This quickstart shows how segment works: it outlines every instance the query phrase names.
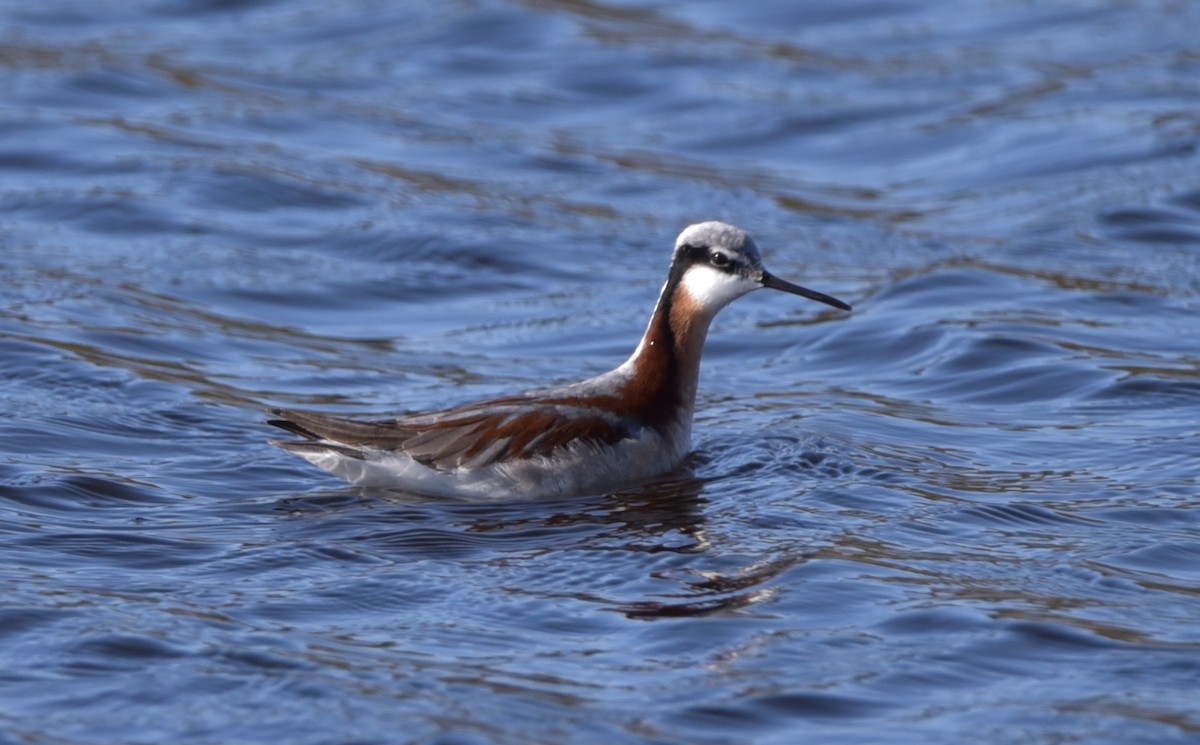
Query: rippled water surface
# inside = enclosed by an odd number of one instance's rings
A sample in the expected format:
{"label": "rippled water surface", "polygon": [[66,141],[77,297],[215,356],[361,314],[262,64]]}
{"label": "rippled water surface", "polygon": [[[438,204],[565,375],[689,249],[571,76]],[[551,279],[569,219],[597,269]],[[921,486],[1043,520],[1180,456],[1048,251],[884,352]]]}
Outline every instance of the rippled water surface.
{"label": "rippled water surface", "polygon": [[[430,2],[0,2],[0,742],[89,743],[1166,743],[1200,739],[1200,4],[1170,0],[823,2],[466,1]],[[267,444],[262,406],[291,405],[361,414],[423,409],[592,375],[622,361],[636,342],[663,279],[673,237],[686,223],[716,217],[751,230],[774,273],[853,302],[852,315],[771,292],[743,298],[715,322],[705,362],[692,456],[683,470],[631,491],[551,501],[477,504],[350,488]]]}

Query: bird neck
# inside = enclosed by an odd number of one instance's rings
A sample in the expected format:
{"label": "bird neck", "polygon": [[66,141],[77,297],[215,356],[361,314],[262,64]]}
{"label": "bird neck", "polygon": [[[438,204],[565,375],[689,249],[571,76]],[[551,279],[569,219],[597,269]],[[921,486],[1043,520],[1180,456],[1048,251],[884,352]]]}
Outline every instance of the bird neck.
{"label": "bird neck", "polygon": [[674,277],[664,287],[641,342],[627,363],[633,371],[622,392],[622,396],[639,418],[662,431],[672,426],[684,425],[689,429],[695,402],[702,353],[712,315],[699,306]]}

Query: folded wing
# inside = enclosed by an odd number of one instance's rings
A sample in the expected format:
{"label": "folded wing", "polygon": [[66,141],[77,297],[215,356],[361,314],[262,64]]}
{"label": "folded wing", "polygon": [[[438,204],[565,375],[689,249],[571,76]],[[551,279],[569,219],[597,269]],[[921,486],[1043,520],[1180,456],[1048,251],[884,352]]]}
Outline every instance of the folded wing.
{"label": "folded wing", "polygon": [[504,401],[457,408],[441,414],[376,421],[359,421],[299,410],[270,409],[275,418],[268,423],[303,437],[304,441],[274,441],[277,445],[293,451],[333,450],[349,457],[366,458],[369,451],[400,452],[433,469],[477,468],[509,460],[521,460],[545,456],[574,443],[597,446],[613,444],[635,435],[635,427],[628,420],[578,402],[555,402],[532,404],[528,401]]}

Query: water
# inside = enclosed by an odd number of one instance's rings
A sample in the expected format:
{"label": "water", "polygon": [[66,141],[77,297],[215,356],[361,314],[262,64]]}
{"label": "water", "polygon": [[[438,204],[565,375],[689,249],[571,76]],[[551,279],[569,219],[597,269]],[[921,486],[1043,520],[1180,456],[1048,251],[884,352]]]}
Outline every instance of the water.
{"label": "water", "polygon": [[[7,743],[1062,743],[1162,743],[1200,740],[1200,360],[1196,318],[1200,305],[1200,5],[1170,1],[943,2],[591,2],[59,2],[0,4],[0,398],[0,741]],[[750,229],[774,273],[854,303],[852,315],[780,294],[756,293],[723,312],[709,339],[692,460],[678,473],[626,493],[482,506],[349,488],[266,444],[263,405],[296,405],[360,414],[433,407],[588,376],[622,361],[637,339],[664,275],[671,241],[684,224],[715,217]]]}

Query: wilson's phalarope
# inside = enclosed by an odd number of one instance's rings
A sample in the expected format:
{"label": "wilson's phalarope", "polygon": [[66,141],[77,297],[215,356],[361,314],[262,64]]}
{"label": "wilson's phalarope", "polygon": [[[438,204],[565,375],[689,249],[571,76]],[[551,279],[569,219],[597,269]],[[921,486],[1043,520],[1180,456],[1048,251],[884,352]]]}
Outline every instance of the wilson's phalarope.
{"label": "wilson's phalarope", "polygon": [[277,418],[268,422],[307,439],[300,441],[271,441],[319,467],[359,485],[403,487],[420,493],[485,498],[544,497],[607,491],[667,472],[677,466],[688,453],[701,356],[709,325],[718,311],[740,296],[764,287],[803,296],[847,311],[851,307],[838,299],[778,279],[763,268],[758,248],[747,232],[715,220],[689,226],[677,238],[667,279],[642,340],[627,361],[613,370],[580,383],[381,421],[357,421],[304,411],[270,409]]}

